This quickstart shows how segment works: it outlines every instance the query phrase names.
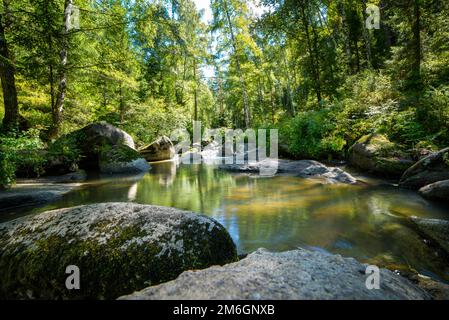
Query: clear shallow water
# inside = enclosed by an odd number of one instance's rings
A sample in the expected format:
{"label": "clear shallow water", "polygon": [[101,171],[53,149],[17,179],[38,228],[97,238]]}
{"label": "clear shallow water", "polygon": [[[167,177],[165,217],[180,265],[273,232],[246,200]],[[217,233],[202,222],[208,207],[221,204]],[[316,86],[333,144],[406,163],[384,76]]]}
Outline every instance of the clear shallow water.
{"label": "clear shallow water", "polygon": [[447,259],[439,256],[406,222],[406,217],[414,216],[449,219],[449,207],[429,202],[421,198],[416,192],[399,189],[385,184],[363,185],[354,186],[337,184],[325,184],[320,179],[306,179],[290,176],[280,176],[264,178],[229,173],[204,165],[178,165],[173,162],[152,164],[151,173],[136,177],[119,177],[93,180],[88,184],[68,194],[58,202],[20,214],[35,213],[50,209],[99,202],[126,201],[175,207],[203,213],[216,219],[226,227],[234,240],[240,253],[250,252],[261,247],[277,251],[293,249],[299,246],[353,257],[364,262],[401,269],[412,269],[438,279],[449,281],[449,264]]}

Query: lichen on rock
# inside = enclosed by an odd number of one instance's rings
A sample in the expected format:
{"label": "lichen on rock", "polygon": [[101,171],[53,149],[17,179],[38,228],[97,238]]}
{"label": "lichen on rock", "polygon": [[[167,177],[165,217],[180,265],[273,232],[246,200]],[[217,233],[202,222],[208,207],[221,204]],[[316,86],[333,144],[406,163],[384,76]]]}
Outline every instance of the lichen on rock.
{"label": "lichen on rock", "polygon": [[367,277],[366,273],[367,265],[362,264],[351,258],[344,258],[339,255],[326,254],[302,249],[283,252],[269,252],[263,249],[259,249],[238,262],[222,266],[215,266],[197,272],[187,271],[183,273],[175,280],[145,289],[119,298],[126,300],[191,299],[246,300],[311,299],[325,299],[336,300],[340,299],[385,300],[410,299],[431,299],[430,295],[406,279],[386,269],[379,269],[379,275],[381,280],[379,289],[369,289],[366,285]]}
{"label": "lichen on rock", "polygon": [[[213,219],[193,213],[172,208],[124,203],[103,203],[49,211],[32,217],[18,219],[0,225],[0,298],[39,298],[62,299],[89,298],[110,299],[152,285],[173,279],[185,270],[202,268],[236,261],[237,257],[235,246],[226,230]],[[81,275],[81,290],[68,290],[65,286],[65,268],[69,265],[75,265],[79,267]]]}

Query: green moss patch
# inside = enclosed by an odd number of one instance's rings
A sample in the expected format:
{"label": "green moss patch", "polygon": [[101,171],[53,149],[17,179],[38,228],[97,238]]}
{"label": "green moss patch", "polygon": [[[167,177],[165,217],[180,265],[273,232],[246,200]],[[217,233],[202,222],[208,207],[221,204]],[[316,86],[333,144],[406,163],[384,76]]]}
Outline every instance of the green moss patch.
{"label": "green moss patch", "polygon": [[[212,265],[219,265],[237,261],[237,256],[235,246],[226,230],[214,220],[206,217],[170,208],[147,206],[125,203],[111,204],[100,204],[57,210],[39,215],[33,219],[20,221],[15,224],[3,224],[0,229],[0,298],[69,299],[113,299],[140,289],[174,279],[185,270],[206,268]],[[77,265],[80,270],[80,290],[68,290],[65,286],[66,277],[70,276],[64,272],[68,265]]]}

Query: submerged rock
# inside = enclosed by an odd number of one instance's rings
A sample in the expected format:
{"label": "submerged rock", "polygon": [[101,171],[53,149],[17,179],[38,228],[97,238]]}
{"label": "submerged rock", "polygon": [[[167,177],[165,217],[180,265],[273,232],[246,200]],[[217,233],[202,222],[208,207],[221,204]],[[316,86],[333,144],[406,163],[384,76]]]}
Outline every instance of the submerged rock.
{"label": "submerged rock", "polygon": [[300,160],[296,161],[292,160],[274,159],[268,159],[256,162],[243,164],[223,164],[218,167],[221,169],[238,172],[257,173],[271,175],[278,173],[283,173],[292,174],[303,177],[323,177],[332,183],[345,183],[352,184],[358,181],[348,173],[339,168],[333,167],[329,167],[317,161],[311,160]]}
{"label": "submerged rock", "polygon": [[165,136],[161,136],[150,144],[146,146],[139,149],[140,154],[148,161],[159,161],[172,159],[175,155],[175,149],[173,144],[169,138]]}
{"label": "submerged rock", "polygon": [[438,181],[449,179],[449,148],[445,148],[422,159],[416,163],[403,174],[399,183],[399,186],[413,189],[418,189]]}
{"label": "submerged rock", "polygon": [[44,204],[53,202],[61,198],[65,194],[71,191],[80,185],[76,183],[53,183],[42,183],[39,178],[34,181],[27,183],[19,183],[9,190],[0,192],[0,212],[4,211],[8,211],[23,207],[43,205]]}
{"label": "submerged rock", "polygon": [[437,219],[431,219],[412,217],[410,219],[422,233],[434,241],[443,249],[449,254],[449,221]]}
{"label": "submerged rock", "polygon": [[384,135],[376,134],[370,134],[359,139],[350,149],[350,161],[352,165],[361,169],[374,173],[386,176],[399,177],[415,162],[412,159],[399,150],[398,146],[390,141]]}
{"label": "submerged rock", "polygon": [[368,290],[365,284],[367,277],[365,273],[367,266],[362,264],[351,258],[343,258],[338,255],[330,255],[301,249],[286,252],[274,253],[260,249],[238,262],[220,267],[216,266],[200,271],[188,271],[183,273],[175,280],[156,286],[150,287],[138,292],[119,298],[132,300],[157,299],[246,299],[263,300],[296,299],[431,299],[430,295],[404,278],[386,269],[380,269],[380,289]]}
{"label": "submerged rock", "polygon": [[[17,219],[0,225],[0,298],[113,298],[152,285],[173,279],[185,270],[205,268],[212,265],[223,264],[235,261],[237,257],[235,246],[226,230],[216,221],[208,217],[172,208],[128,203],[103,203],[49,211],[35,216]],[[67,290],[65,283],[67,276],[65,268],[70,265],[79,266],[81,283],[79,290]]]}
{"label": "submerged rock", "polygon": [[449,202],[449,179],[447,180],[439,181],[425,186],[419,189],[419,193],[425,198],[432,200],[439,200]]}

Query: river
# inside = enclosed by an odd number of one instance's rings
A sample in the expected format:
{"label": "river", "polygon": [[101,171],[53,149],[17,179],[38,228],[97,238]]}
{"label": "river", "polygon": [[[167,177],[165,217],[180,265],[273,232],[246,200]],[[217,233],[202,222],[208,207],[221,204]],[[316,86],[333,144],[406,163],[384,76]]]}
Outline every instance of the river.
{"label": "river", "polygon": [[353,257],[363,262],[401,270],[413,270],[436,279],[449,282],[449,266],[446,259],[438,255],[407,223],[407,217],[412,216],[431,218],[449,219],[449,207],[423,200],[416,192],[400,189],[386,182],[375,180],[357,185],[329,184],[320,179],[306,179],[289,175],[281,175],[273,177],[262,177],[225,172],[209,165],[185,165],[172,162],[153,163],[150,173],[135,177],[92,178],[81,187],[67,194],[58,201],[46,206],[8,213],[9,219],[23,215],[40,213],[45,210],[99,202],[125,201],[174,207],[202,213],[217,220],[227,228],[237,246],[239,253],[247,253],[261,247],[277,251],[287,250],[301,247]]}

